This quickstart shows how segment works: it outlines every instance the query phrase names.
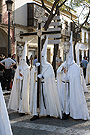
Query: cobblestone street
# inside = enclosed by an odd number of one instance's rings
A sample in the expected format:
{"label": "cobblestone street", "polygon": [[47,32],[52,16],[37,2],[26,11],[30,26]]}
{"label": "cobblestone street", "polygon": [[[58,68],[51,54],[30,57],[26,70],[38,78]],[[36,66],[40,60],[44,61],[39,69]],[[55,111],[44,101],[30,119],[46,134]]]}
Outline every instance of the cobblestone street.
{"label": "cobblestone street", "polygon": [[[13,135],[90,135],[90,119],[89,121],[79,120],[75,120],[71,118],[70,118],[66,120],[62,120],[58,118],[52,118],[54,117],[49,118],[45,117],[40,117],[40,119],[34,121],[30,121],[31,115],[19,116],[19,114],[18,113],[11,110],[8,110],[10,121],[12,127]],[[90,113],[90,86],[86,86],[88,87],[88,93],[85,93],[86,101],[87,101],[87,105],[89,110],[89,115]],[[11,95],[4,95],[6,103],[7,104],[8,104],[9,96]]]}

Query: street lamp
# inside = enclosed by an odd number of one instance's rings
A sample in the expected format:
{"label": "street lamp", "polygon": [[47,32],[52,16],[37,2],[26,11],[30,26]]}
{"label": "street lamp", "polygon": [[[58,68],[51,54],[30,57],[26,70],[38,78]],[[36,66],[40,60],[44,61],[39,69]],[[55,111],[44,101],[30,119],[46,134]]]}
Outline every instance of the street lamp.
{"label": "street lamp", "polygon": [[9,0],[6,1],[6,2],[8,14],[8,54],[12,54],[11,53],[10,47],[11,49],[10,44],[10,12],[12,11],[12,7],[13,1]]}

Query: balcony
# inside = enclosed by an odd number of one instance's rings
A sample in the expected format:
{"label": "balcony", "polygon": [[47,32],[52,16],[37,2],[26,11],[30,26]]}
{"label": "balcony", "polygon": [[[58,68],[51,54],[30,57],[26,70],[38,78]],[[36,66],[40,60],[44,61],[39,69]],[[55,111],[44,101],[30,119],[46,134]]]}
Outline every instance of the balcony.
{"label": "balcony", "polygon": [[37,20],[35,18],[35,8],[38,8],[38,5],[34,3],[27,3],[27,26],[29,26],[36,27],[37,25]]}

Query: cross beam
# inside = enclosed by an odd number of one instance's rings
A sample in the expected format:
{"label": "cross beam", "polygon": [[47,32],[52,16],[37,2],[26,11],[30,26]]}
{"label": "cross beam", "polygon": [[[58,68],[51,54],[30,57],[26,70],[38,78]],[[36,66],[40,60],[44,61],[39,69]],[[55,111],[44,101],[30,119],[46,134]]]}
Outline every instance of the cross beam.
{"label": "cross beam", "polygon": [[[41,42],[41,35],[44,35],[55,34],[61,33],[61,30],[57,30],[59,31],[42,31],[42,32],[40,36],[38,36],[38,33],[38,32],[25,33],[21,33],[20,36],[20,37],[27,36],[37,35],[38,37],[38,58],[38,62],[41,63],[41,44],[40,46]],[[41,87],[41,83],[40,78],[37,77],[37,112],[39,116],[40,111],[40,107],[39,102],[40,96],[39,95]],[[41,69],[41,65],[40,67],[39,65],[37,74],[40,74],[41,72],[40,73]],[[41,30],[41,23],[38,23],[38,30]]]}
{"label": "cross beam", "polygon": [[[61,31],[43,31],[42,34],[43,35],[56,34],[61,33]],[[29,33],[22,33],[21,32],[20,37],[25,36],[37,35],[37,32],[31,32]]]}

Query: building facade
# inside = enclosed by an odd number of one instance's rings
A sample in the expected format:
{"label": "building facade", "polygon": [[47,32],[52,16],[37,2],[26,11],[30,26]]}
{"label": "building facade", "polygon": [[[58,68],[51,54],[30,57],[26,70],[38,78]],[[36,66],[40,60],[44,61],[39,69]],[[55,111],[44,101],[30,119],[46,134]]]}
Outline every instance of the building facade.
{"label": "building facade", "polygon": [[[3,55],[8,56],[8,16],[7,7],[5,1],[6,0],[0,0],[0,54],[5,54]],[[11,12],[10,18],[11,16],[10,23],[10,38],[11,50],[11,54],[15,52],[14,37],[14,28],[12,24],[13,17]]]}
{"label": "building facade", "polygon": [[87,57],[88,59],[89,55],[89,36],[88,29],[85,27],[84,26],[81,30],[80,36],[80,40],[76,45],[76,56],[77,64],[79,65],[81,61],[83,58],[83,57]]}
{"label": "building facade", "polygon": [[[33,0],[29,1],[27,0],[23,0],[22,3],[18,0],[15,0],[14,3],[15,10],[14,11],[14,17],[15,33],[15,45],[16,47],[17,48],[17,45],[22,43],[23,44],[27,40],[28,47],[27,56],[30,57],[32,55],[37,55],[37,48],[38,40],[37,36],[31,36],[23,37],[23,39],[22,40],[19,36],[19,33],[25,33],[30,32],[37,31],[37,21],[35,19],[34,14],[35,8],[36,8],[38,7],[36,6],[41,4],[39,0]],[[64,61],[64,54],[63,52],[64,48],[63,44],[66,40],[67,42],[67,37],[70,37],[70,26],[71,18],[71,14],[66,11],[62,12],[60,12],[60,21],[61,19],[60,25],[62,25],[62,29],[60,37],[62,37],[63,38],[58,40],[60,40],[58,53],[58,57],[60,57],[61,56]],[[52,44],[49,43],[47,47],[47,58],[48,62],[52,63],[54,51],[54,44],[50,43]],[[72,15],[73,21],[75,17],[76,19],[76,12],[72,10],[69,12],[72,12]],[[53,7],[52,6],[52,4],[46,2],[46,6],[49,8]],[[16,51],[18,50],[16,49]]]}
{"label": "building facade", "polygon": [[[13,0],[13,10],[11,13],[10,37],[11,41],[11,54],[16,53],[17,55],[17,46],[20,44],[24,45],[26,40],[27,42],[27,49],[28,47],[27,54],[27,55],[29,59],[31,55],[37,55],[38,45],[38,37],[36,36],[32,36],[20,37],[20,33],[25,33],[37,31],[37,22],[35,18],[35,8],[37,8],[37,5],[41,5],[40,0],[21,0],[23,1],[17,0]],[[58,57],[62,57],[63,61],[65,60],[64,49],[64,45],[63,47],[64,42],[68,42],[70,37],[71,23],[71,15],[72,13],[72,18],[74,21],[77,17],[76,12],[71,9],[70,10],[69,12],[65,11],[60,11],[60,25],[62,26],[60,38],[59,41],[60,39],[58,54],[57,52]],[[8,14],[6,6],[5,0],[1,0],[0,3],[0,53],[6,54],[6,57],[8,54]],[[83,28],[82,27],[81,38],[81,42],[78,42],[76,46],[76,49],[77,63],[80,63],[80,61],[83,57],[85,54],[87,57],[88,53],[88,34],[87,29]],[[50,44],[50,42],[47,47],[47,58],[48,62],[52,63],[54,51],[54,44]],[[52,6],[52,4],[46,1],[45,2],[46,6],[49,8],[53,7]]]}

